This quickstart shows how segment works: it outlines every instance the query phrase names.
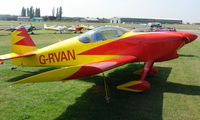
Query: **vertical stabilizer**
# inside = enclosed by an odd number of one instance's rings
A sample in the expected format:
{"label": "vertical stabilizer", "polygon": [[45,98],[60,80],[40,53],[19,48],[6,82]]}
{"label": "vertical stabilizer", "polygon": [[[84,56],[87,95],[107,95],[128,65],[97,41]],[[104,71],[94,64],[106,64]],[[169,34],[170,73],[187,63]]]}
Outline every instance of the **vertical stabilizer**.
{"label": "vertical stabilizer", "polygon": [[37,48],[35,44],[29,35],[24,27],[22,27],[18,29],[11,33],[11,51],[12,53],[23,54],[31,52],[37,50]]}
{"label": "vertical stabilizer", "polygon": [[12,24],[10,24],[9,28],[10,26],[10,28],[14,28]]}
{"label": "vertical stabilizer", "polygon": [[44,29],[47,29],[47,25],[45,23],[44,25]]}

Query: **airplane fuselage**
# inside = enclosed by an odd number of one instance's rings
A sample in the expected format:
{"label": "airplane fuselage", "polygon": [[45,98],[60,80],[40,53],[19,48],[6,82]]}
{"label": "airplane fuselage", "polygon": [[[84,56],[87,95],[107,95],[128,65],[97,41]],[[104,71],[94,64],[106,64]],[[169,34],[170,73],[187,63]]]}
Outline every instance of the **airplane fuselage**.
{"label": "airplane fuselage", "polygon": [[158,61],[164,61],[170,59],[177,58],[176,54],[177,50],[181,48],[185,44],[185,40],[183,38],[183,33],[173,32],[163,33],[154,32],[156,33],[137,33],[129,32],[116,39],[102,41],[87,43],[83,43],[78,40],[78,37],[75,37],[40,49],[33,52],[37,55],[27,57],[19,58],[18,62],[12,60],[13,64],[27,66],[70,66],[90,63],[94,62],[101,61],[126,55],[130,55],[134,56],[138,58],[137,62],[145,62],[149,60]]}

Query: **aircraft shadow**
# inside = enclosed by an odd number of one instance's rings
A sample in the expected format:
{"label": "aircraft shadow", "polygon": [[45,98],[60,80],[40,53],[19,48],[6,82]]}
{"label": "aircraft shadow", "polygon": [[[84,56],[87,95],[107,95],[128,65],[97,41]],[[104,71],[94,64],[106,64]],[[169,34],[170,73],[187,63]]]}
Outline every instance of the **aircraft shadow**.
{"label": "aircraft shadow", "polygon": [[125,91],[121,91],[116,89],[116,85],[124,83],[131,80],[136,80],[140,78],[131,73],[139,68],[143,67],[143,65],[137,64],[128,64],[125,68],[115,69],[107,75],[107,79],[110,79],[109,86],[110,94],[111,98],[109,104],[107,104],[104,98],[105,95],[104,91],[103,78],[100,76],[94,76],[81,79],[87,81],[93,82],[96,84],[92,88],[88,89],[83,95],[76,99],[76,103],[66,108],[66,111],[64,112],[58,117],[54,120],[94,120],[112,120],[110,119],[118,120],[122,120],[120,119],[126,120],[141,119],[162,120],[163,96],[164,92],[168,92],[185,94],[194,95],[200,95],[200,87],[196,86],[178,84],[178,83],[167,82],[167,79],[170,73],[172,68],[166,67],[158,67],[159,73],[154,77],[149,77],[145,78],[151,83],[151,88],[147,91],[143,93],[134,93]]}
{"label": "aircraft shadow", "polygon": [[[143,93],[136,93],[124,91],[116,90],[116,86],[120,84],[125,83],[132,80],[138,80],[140,76],[133,75],[133,71],[143,68],[144,64],[127,64],[125,66],[111,70],[106,75],[106,79],[109,85],[109,90],[111,99],[109,104],[107,104],[104,98],[105,96],[103,80],[103,77],[99,75],[78,79],[84,81],[91,82],[95,84],[92,88],[89,89],[76,99],[76,103],[66,108],[66,110],[59,116],[54,120],[71,120],[75,119],[80,120],[108,120],[112,119],[117,120],[125,119],[126,120],[141,119],[162,120],[163,108],[163,95],[165,92],[186,94],[189,95],[200,95],[200,86],[185,85],[171,82],[167,82],[167,80],[172,68],[168,67],[158,67],[159,73],[154,77],[147,76],[146,80],[151,84],[151,88],[147,91]],[[8,82],[13,82],[27,77],[47,71],[52,70],[58,68],[47,68],[34,72],[27,71],[21,70],[28,73],[8,80]]]}
{"label": "aircraft shadow", "polygon": [[198,57],[200,56],[192,55],[179,54],[180,57]]}
{"label": "aircraft shadow", "polygon": [[20,76],[7,80],[7,82],[14,82],[28,77],[42,73],[48,71],[53,70],[59,68],[57,67],[47,67],[49,68],[45,68],[38,70],[40,71],[34,71],[34,72],[26,70],[24,70],[18,69],[20,70],[16,69],[19,71],[26,72],[26,73]]}

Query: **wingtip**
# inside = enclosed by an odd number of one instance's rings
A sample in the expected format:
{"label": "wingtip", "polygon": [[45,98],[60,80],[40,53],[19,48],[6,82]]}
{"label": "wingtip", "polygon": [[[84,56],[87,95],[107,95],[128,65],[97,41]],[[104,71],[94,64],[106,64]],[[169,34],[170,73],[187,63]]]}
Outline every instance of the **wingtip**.
{"label": "wingtip", "polygon": [[22,79],[23,80],[20,80],[13,82],[8,85],[12,86],[18,84],[29,83],[31,82],[28,82]]}
{"label": "wingtip", "polygon": [[10,87],[14,86],[12,85],[20,84],[16,82],[19,82],[17,81],[15,82],[13,82],[9,84]]}

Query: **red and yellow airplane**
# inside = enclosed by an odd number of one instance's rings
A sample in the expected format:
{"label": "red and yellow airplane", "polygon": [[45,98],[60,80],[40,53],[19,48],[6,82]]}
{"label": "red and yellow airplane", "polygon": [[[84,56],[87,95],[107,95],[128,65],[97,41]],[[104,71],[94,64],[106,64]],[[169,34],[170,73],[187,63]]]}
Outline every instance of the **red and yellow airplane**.
{"label": "red and yellow airplane", "polygon": [[20,80],[13,83],[13,84],[28,83],[42,82],[59,81],[63,81],[80,78],[97,74],[128,63],[139,62],[145,62],[144,69],[139,80],[132,81],[121,85],[117,86],[118,89],[132,91],[137,92],[141,92],[147,90],[151,85],[145,80],[146,74],[154,75],[159,71],[153,66],[154,62],[158,62],[167,61],[173,59],[178,58],[177,50],[196,39],[197,37],[196,35],[191,33],[173,32],[161,32],[141,33],[137,33],[131,32],[125,28],[110,26],[104,27],[99,27],[85,33],[77,37],[71,38],[40,49],[38,49],[24,28],[16,29],[11,35],[11,53],[4,55],[0,55],[0,61],[2,65],[4,60],[12,59],[12,64],[19,66],[64,66],[64,67],[57,69],[49,71]]}

